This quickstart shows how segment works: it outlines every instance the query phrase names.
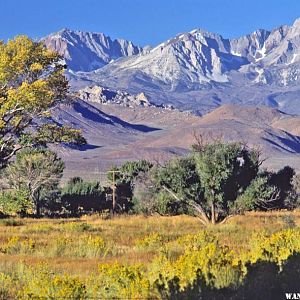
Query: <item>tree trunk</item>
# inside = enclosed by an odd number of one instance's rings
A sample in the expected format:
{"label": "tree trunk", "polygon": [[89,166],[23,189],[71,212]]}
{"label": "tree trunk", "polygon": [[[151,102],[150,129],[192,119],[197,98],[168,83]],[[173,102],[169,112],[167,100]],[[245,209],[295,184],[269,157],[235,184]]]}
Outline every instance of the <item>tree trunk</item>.
{"label": "tree trunk", "polygon": [[40,215],[40,206],[39,201],[36,201],[36,215],[39,219]]}
{"label": "tree trunk", "polygon": [[214,226],[216,222],[216,218],[215,209],[214,202],[212,202],[211,207],[211,222]]}
{"label": "tree trunk", "polygon": [[[199,217],[202,224],[204,225],[208,225],[210,222],[209,217],[205,212],[201,205],[196,202],[192,202],[194,201],[190,202],[185,202],[187,203],[199,213]],[[164,189],[169,193],[178,201],[185,201],[183,200],[182,200],[172,191],[165,186],[162,186],[163,188]]]}
{"label": "tree trunk", "polygon": [[215,200],[214,202],[215,198],[215,194],[213,189],[211,189],[212,198],[211,207],[211,222],[214,226],[216,222],[215,204],[214,206],[214,204]]}
{"label": "tree trunk", "polygon": [[31,195],[34,204],[35,206],[35,213],[36,217],[38,217],[39,219],[40,215],[40,208],[41,210],[40,206],[39,195],[36,195],[36,193],[32,193],[32,197]]}

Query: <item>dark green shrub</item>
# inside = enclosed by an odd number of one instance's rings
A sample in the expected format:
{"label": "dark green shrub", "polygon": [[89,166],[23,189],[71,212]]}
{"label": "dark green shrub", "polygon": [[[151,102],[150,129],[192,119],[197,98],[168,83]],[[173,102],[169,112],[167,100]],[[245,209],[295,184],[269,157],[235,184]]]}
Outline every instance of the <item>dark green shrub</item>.
{"label": "dark green shrub", "polygon": [[106,200],[106,196],[105,189],[101,187],[100,182],[90,182],[84,181],[78,177],[70,179],[68,183],[63,187],[61,194],[61,204],[64,209],[72,215],[79,215],[86,212],[98,212],[111,207],[111,203]]}

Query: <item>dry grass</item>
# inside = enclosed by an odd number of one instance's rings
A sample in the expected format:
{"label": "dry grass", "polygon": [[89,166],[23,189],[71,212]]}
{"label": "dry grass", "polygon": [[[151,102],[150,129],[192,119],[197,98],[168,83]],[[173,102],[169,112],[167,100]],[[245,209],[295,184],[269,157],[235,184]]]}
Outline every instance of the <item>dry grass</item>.
{"label": "dry grass", "polygon": [[[186,216],[167,217],[155,216],[151,217],[135,216],[120,216],[113,219],[104,220],[97,216],[86,216],[79,219],[30,219],[14,220],[17,222],[8,222],[0,219],[0,250],[0,271],[15,268],[19,262],[24,262],[29,265],[45,262],[53,269],[83,276],[87,276],[96,270],[99,263],[104,262],[109,263],[116,262],[132,264],[140,263],[147,264],[167,245],[171,245],[173,241],[187,234],[194,234],[200,231],[205,230],[217,236],[222,243],[237,251],[246,250],[249,246],[249,241],[252,235],[264,231],[271,233],[292,226],[300,226],[300,211],[291,212],[279,211],[278,212],[256,213],[249,213],[243,216],[237,216],[231,219],[228,223],[204,228],[197,218]],[[85,258],[77,252],[86,251],[88,246],[79,242],[87,238],[95,239],[99,237],[103,239],[107,251],[94,256],[88,253]],[[136,247],[139,242],[148,237],[152,233],[157,233],[163,244],[151,247]],[[19,238],[15,253],[4,251],[11,238]],[[178,245],[170,250],[170,255],[176,257],[182,250]],[[33,242],[32,249],[26,245]]]}

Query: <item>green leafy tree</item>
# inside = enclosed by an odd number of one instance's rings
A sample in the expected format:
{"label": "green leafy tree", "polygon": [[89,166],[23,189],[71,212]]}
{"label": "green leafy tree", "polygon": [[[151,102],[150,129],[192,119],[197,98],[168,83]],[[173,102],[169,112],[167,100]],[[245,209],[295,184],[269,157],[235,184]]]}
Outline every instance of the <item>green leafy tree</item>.
{"label": "green leafy tree", "polygon": [[18,215],[25,215],[29,213],[32,209],[32,204],[29,199],[28,194],[26,191],[22,190],[12,190],[8,191],[4,191],[0,192],[0,214],[11,216]]}
{"label": "green leafy tree", "polygon": [[192,207],[199,217],[202,223],[207,224],[225,221],[231,214],[233,205],[239,195],[243,193],[257,175],[261,163],[259,157],[259,152],[248,148],[244,145],[240,143],[227,143],[219,141],[208,144],[197,145],[192,156],[187,158],[176,160],[163,166],[156,177],[156,181],[161,190],[166,190],[178,203],[185,203]]}
{"label": "green leafy tree", "polygon": [[295,172],[291,167],[287,166],[276,172],[271,172],[265,171],[261,173],[253,180],[249,186],[242,195],[240,195],[234,205],[234,209],[240,212],[254,210],[259,210],[286,209],[290,209],[294,208],[298,205],[296,192],[293,183]]}
{"label": "green leafy tree", "polygon": [[[0,40],[0,168],[5,167],[9,159],[19,150],[28,144],[33,145],[42,142],[44,143],[53,142],[52,137],[56,131],[54,142],[62,141],[84,143],[85,141],[81,136],[80,131],[72,131],[69,139],[65,138],[68,136],[68,128],[51,125],[51,134],[43,134],[50,128],[40,122],[32,122],[35,120],[49,118],[51,115],[51,109],[59,102],[66,98],[68,90],[68,80],[63,76],[64,66],[61,62],[61,56],[57,53],[45,48],[42,42],[36,42],[25,36],[17,36],[16,38],[5,43]],[[32,133],[30,134],[28,130],[29,126]]]}
{"label": "green leafy tree", "polygon": [[[115,175],[115,180],[116,184],[123,184],[127,183],[132,184],[134,183],[134,179],[140,174],[149,171],[152,167],[154,165],[146,160],[140,160],[138,161],[129,161],[125,163],[119,167],[115,167],[110,171],[117,171]],[[112,172],[108,172],[108,180],[112,182],[113,178]]]}
{"label": "green leafy tree", "polygon": [[273,203],[277,201],[279,197],[280,191],[276,186],[269,184],[269,178],[265,175],[260,175],[252,181],[248,188],[247,188],[243,194],[239,196],[237,200],[233,206],[233,210],[237,213],[248,211],[262,210],[266,210],[270,208],[274,208]]}
{"label": "green leafy tree", "polygon": [[153,176],[152,171],[141,174],[135,180],[135,185],[133,190],[132,203],[132,212],[139,214],[152,215],[157,213],[163,215],[168,214],[167,209],[169,206],[169,198],[166,202],[162,203],[160,198],[159,200],[158,194],[161,192],[157,188]]}
{"label": "green leafy tree", "polygon": [[277,172],[259,171],[261,163],[259,151],[251,149],[240,143],[226,143],[218,141],[208,144],[200,144],[194,147],[194,152],[190,157],[173,159],[162,166],[155,168],[152,177],[151,188],[138,189],[135,193],[135,208],[140,211],[154,211],[165,214],[191,213],[190,208],[199,216],[202,223],[206,224],[226,221],[232,215],[251,210],[264,210],[288,208],[293,208],[297,206],[297,195],[293,181],[295,173],[293,169],[287,166]]}
{"label": "green leafy tree", "polygon": [[278,197],[277,197],[276,201],[272,202],[269,208],[278,209],[286,208],[290,209],[298,207],[297,199],[297,195],[296,190],[293,184],[295,175],[296,175],[295,170],[289,166],[285,166],[277,172],[275,174],[274,172],[270,173],[269,184],[276,187],[279,191]]}
{"label": "green leafy tree", "polygon": [[156,183],[159,187],[168,187],[182,199],[195,199],[196,201],[200,198],[202,194],[202,190],[200,180],[196,170],[195,159],[192,155],[188,157],[174,159],[168,162],[163,166],[156,169],[154,176]]}
{"label": "green leafy tree", "polygon": [[16,161],[8,165],[5,171],[10,187],[16,190],[22,190],[27,192],[29,199],[34,207],[36,215],[39,216],[41,212],[41,209],[46,199],[56,192],[57,192],[61,177],[63,176],[64,165],[63,161],[57,157],[57,154],[49,150],[33,149],[25,149],[25,150],[18,152],[16,156]]}

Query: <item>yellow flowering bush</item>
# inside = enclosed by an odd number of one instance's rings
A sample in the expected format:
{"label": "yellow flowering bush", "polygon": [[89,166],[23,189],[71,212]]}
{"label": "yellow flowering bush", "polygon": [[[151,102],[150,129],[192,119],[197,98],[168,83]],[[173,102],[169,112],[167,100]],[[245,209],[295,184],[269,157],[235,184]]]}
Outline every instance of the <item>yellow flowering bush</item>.
{"label": "yellow flowering bush", "polygon": [[0,248],[0,252],[8,254],[29,254],[34,252],[35,248],[35,242],[31,239],[26,239],[22,240],[17,236],[13,236]]}
{"label": "yellow flowering bush", "polygon": [[18,296],[21,299],[30,299],[34,298],[41,299],[86,299],[86,286],[79,278],[68,275],[62,274],[55,274],[49,270],[46,265],[41,265],[35,268],[29,267],[25,268],[21,278],[20,278],[23,284],[23,288],[19,291]]}
{"label": "yellow flowering bush", "polygon": [[251,249],[250,253],[248,254],[248,258],[251,263],[261,260],[275,262],[279,265],[281,265],[283,261],[287,260],[289,256],[300,252],[300,231],[297,229],[288,229],[276,232],[269,236],[266,236],[264,233],[253,236],[250,243]]}
{"label": "yellow flowering bush", "polygon": [[13,278],[9,275],[8,274],[0,273],[0,299],[9,299],[13,298],[13,291],[16,287],[16,283]]}
{"label": "yellow flowering bush", "polygon": [[105,242],[103,238],[99,236],[87,235],[89,236],[82,236],[76,239],[73,237],[67,235],[63,237],[58,239],[57,239],[50,249],[49,254],[51,256],[82,257],[90,258],[97,257],[105,257],[111,250],[109,246]]}
{"label": "yellow flowering bush", "polygon": [[[256,232],[243,247],[238,248],[236,244],[224,245],[230,240],[222,238],[222,232],[216,232],[210,228],[194,234],[185,234],[176,239],[173,234],[168,236],[165,232],[148,234],[143,238],[136,239],[134,235],[122,239],[120,244],[113,245],[107,242],[111,236],[115,237],[118,228],[118,220],[114,220],[116,230],[100,237],[97,233],[83,230],[80,234],[76,231],[55,230],[50,238],[35,231],[28,237],[22,226],[8,227],[4,226],[5,237],[1,239],[0,250],[0,299],[30,299],[34,298],[53,299],[232,299],[257,299],[261,296],[265,299],[274,299],[269,296],[287,290],[296,290],[299,284],[300,268],[300,231],[297,227],[274,232],[273,230]],[[80,277],[73,275],[74,262],[80,271]],[[128,249],[120,255],[113,252],[121,247]],[[45,260],[54,265],[53,269],[40,262]],[[59,228],[60,224],[56,223],[54,228]],[[272,291],[269,295],[266,286]],[[133,251],[128,251],[131,246]],[[29,259],[25,255],[30,254]],[[103,260],[103,264],[97,264]],[[146,252],[136,250],[142,249]]]}
{"label": "yellow flowering bush", "polygon": [[162,236],[158,233],[154,232],[149,235],[135,241],[135,244],[137,249],[141,249],[152,250],[157,248],[163,245],[164,240]]}
{"label": "yellow flowering bush", "polygon": [[183,290],[188,286],[193,284],[197,279],[200,273],[205,281],[205,284],[221,288],[239,284],[242,276],[242,271],[239,264],[236,263],[234,259],[234,253],[226,247],[219,246],[217,243],[210,243],[197,250],[188,250],[173,263],[168,262],[161,257],[157,259],[156,264],[159,263],[162,267],[160,271],[161,277],[165,283],[174,278],[178,278],[179,288]]}
{"label": "yellow flowering bush", "polygon": [[66,252],[67,252],[72,241],[70,237],[65,236],[57,239],[55,241],[51,247],[48,252],[48,255],[51,256],[55,257],[64,256]]}
{"label": "yellow flowering bush", "polygon": [[73,247],[75,256],[82,257],[86,257],[90,258],[95,257],[105,257],[110,251],[110,249],[106,244],[102,237],[98,236],[90,236],[92,235],[79,239],[77,243],[73,243]]}
{"label": "yellow flowering bush", "polygon": [[149,281],[142,270],[141,266],[137,265],[129,266],[120,265],[119,263],[115,263],[111,264],[103,264],[99,265],[99,273],[89,279],[89,296],[98,299],[146,299],[151,298],[153,299],[154,295],[151,291],[151,287]]}
{"label": "yellow flowering bush", "polygon": [[187,250],[193,251],[194,250],[199,250],[206,245],[210,243],[212,243],[216,241],[216,237],[208,232],[206,231],[202,231],[196,234],[191,234],[185,235],[176,240],[177,243],[182,246]]}

